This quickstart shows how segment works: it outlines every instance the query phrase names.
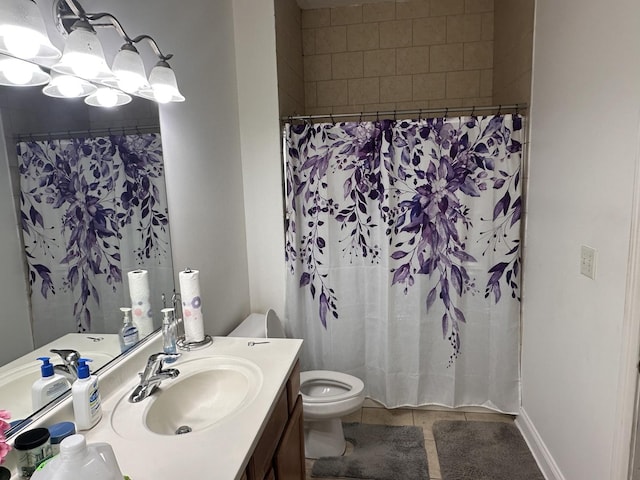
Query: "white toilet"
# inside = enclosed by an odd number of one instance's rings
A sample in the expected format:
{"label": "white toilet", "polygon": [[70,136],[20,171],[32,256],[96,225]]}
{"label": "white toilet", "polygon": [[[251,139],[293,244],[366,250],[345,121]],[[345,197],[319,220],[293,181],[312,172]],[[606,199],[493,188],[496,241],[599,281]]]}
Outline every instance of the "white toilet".
{"label": "white toilet", "polygon": [[[302,396],[305,442],[305,457],[314,459],[324,456],[339,456],[344,454],[346,447],[341,418],[358,410],[364,401],[364,384],[360,379],[344,373],[322,370],[314,370],[300,373],[300,392]],[[235,337],[273,338],[286,338],[282,324],[274,311],[270,310],[265,314],[252,314],[228,335]]]}

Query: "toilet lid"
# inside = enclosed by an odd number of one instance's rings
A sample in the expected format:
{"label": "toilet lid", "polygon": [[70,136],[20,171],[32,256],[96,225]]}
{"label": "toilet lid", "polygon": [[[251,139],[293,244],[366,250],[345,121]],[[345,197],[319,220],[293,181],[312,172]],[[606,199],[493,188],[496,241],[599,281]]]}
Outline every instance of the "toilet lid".
{"label": "toilet lid", "polygon": [[[335,402],[361,395],[364,390],[364,383],[358,378],[354,376],[339,372],[322,370],[300,372],[300,392],[303,398],[303,403],[312,404]],[[304,393],[305,389],[312,386],[320,390],[318,394],[311,395]]]}

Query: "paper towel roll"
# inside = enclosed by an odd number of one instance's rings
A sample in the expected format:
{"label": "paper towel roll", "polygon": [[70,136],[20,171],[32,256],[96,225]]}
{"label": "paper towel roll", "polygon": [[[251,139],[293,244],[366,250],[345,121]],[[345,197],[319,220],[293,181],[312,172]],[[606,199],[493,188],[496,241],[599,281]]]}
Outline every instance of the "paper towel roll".
{"label": "paper towel roll", "polygon": [[134,324],[138,329],[140,340],[153,332],[152,309],[151,311],[149,282],[147,270],[139,270],[128,271],[129,288],[132,310],[132,320]]}
{"label": "paper towel roll", "polygon": [[185,333],[185,341],[188,343],[204,341],[204,325],[202,311],[202,305],[199,281],[199,270],[186,270],[179,272],[180,293],[182,301],[183,321]]}

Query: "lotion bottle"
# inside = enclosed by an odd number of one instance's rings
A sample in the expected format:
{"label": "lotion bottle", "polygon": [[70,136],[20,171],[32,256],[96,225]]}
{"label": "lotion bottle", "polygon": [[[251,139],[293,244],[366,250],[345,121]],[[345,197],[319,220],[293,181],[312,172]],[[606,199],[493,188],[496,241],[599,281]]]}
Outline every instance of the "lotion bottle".
{"label": "lotion bottle", "polygon": [[121,352],[125,352],[134,346],[139,341],[139,333],[137,327],[133,323],[131,316],[131,308],[127,307],[121,307],[120,310],[123,314],[123,325],[119,333],[119,339],[121,350]]}
{"label": "lotion bottle", "polygon": [[77,430],[89,430],[98,423],[102,416],[101,400],[98,385],[98,377],[90,374],[89,368],[86,362],[91,360],[82,358],[78,360],[78,379],[72,384],[72,401],[75,421]]}
{"label": "lotion bottle", "polygon": [[54,372],[54,367],[50,362],[50,357],[38,357],[38,359],[44,363],[40,366],[41,372],[41,377],[32,384],[32,406],[34,411],[38,410],[48,403],[56,398],[66,391],[70,386],[65,377]]}

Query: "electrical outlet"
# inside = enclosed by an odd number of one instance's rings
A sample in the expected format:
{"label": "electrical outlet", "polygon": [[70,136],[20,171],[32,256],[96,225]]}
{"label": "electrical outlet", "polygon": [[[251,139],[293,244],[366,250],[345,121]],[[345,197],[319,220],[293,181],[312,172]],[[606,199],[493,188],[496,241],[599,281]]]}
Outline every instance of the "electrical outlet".
{"label": "electrical outlet", "polygon": [[580,267],[580,273],[588,278],[595,279],[596,267],[597,250],[591,247],[583,245],[581,246]]}

